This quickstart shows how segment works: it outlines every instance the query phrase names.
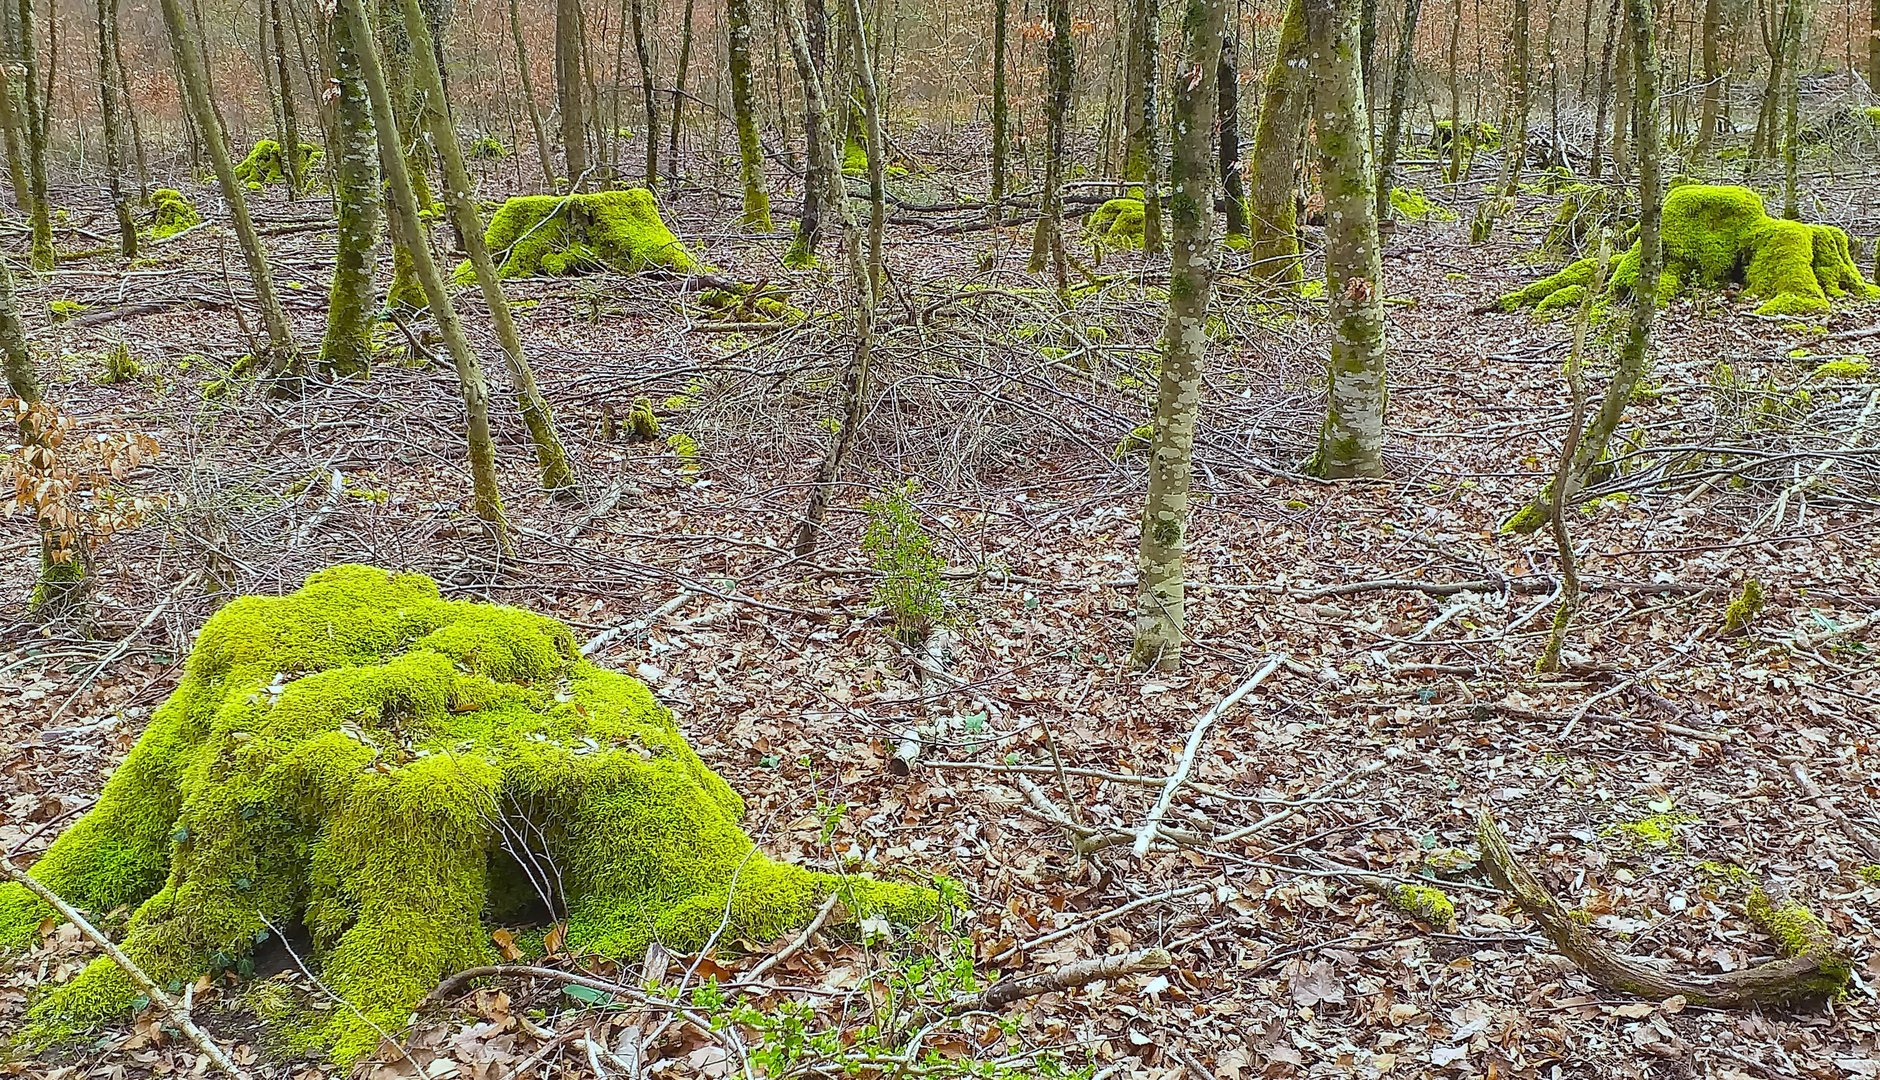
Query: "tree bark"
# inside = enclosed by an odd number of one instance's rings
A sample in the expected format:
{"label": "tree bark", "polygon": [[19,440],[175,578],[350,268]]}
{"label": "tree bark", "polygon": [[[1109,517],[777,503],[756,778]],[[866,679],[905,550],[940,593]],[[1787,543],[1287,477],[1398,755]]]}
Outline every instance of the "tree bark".
{"label": "tree bark", "polygon": [[56,255],[52,239],[47,174],[47,113],[38,92],[37,53],[32,0],[18,0],[19,54],[23,69],[24,86],[23,103],[25,112],[30,192],[30,216],[31,226],[30,257],[33,270],[46,273],[54,267]]}
{"label": "tree bark", "polygon": [[685,97],[694,33],[694,14],[695,0],[685,0],[679,52],[676,65],[675,80],[666,167],[669,181],[676,181],[678,176],[679,138],[682,112]]}
{"label": "tree bark", "polygon": [[[556,174],[528,60],[519,8],[519,0],[509,0],[508,9],[510,30],[514,46],[521,93],[534,138],[544,184],[552,189]],[[556,71],[559,79],[560,70],[558,58]]]}
{"label": "tree bark", "polygon": [[[569,459],[556,430],[552,412],[537,385],[485,238],[485,229],[452,117],[447,106],[425,109],[430,136],[443,167],[446,206],[463,243],[487,307],[515,389],[517,406],[530,434],[544,489],[553,492],[573,492],[575,485]],[[404,25],[413,45],[415,83],[420,93],[438,102],[446,102],[441,72],[419,0],[402,0]]]}
{"label": "tree bark", "polygon": [[1218,164],[1225,208],[1225,232],[1228,237],[1244,239],[1247,235],[1246,191],[1242,171],[1239,131],[1239,103],[1238,18],[1231,6],[1224,16],[1223,40],[1217,74]]}
{"label": "tree bark", "polygon": [[329,85],[334,105],[335,141],[330,148],[328,167],[332,174],[338,242],[326,324],[320,351],[320,368],[336,377],[364,376],[369,371],[373,350],[371,336],[378,305],[375,278],[381,226],[381,171],[370,102],[361,72],[360,45],[353,37],[349,18],[334,17],[329,28],[332,67]]}
{"label": "tree bark", "polygon": [[1008,169],[1009,135],[1007,72],[1007,54],[1009,15],[1009,0],[994,0],[993,51],[991,118],[992,131],[990,199],[992,216],[995,221],[1002,217],[1002,203],[1005,196]]}
{"label": "tree bark", "polygon": [[284,157],[284,168],[288,181],[290,199],[298,197],[306,189],[307,179],[303,174],[299,150],[300,141],[298,115],[287,59],[284,32],[282,28],[280,0],[263,0],[269,10],[272,33],[272,57],[278,79],[283,133],[282,150]]}
{"label": "tree bark", "polygon": [[1355,0],[1305,0],[1303,5],[1309,56],[1308,79],[1325,193],[1325,247],[1328,320],[1333,330],[1328,367],[1327,412],[1314,465],[1319,473],[1330,478],[1382,476],[1385,432],[1386,376],[1380,250],[1375,213],[1375,177],[1369,153],[1369,133],[1357,46],[1359,14]]}
{"label": "tree bark", "polygon": [[1380,223],[1390,220],[1392,212],[1391,194],[1395,184],[1395,171],[1410,80],[1413,70],[1415,36],[1420,16],[1422,0],[1405,0],[1399,31],[1398,46],[1392,69],[1389,104],[1380,153],[1376,199],[1376,216]]}
{"label": "tree bark", "polygon": [[[1708,158],[1716,134],[1723,78],[1721,62],[1722,27],[1721,22],[1721,0],[1704,0],[1701,47],[1704,85],[1701,102],[1698,134],[1692,153],[1692,160],[1701,161]],[[1875,38],[1875,48],[1880,51],[1880,38]]]}
{"label": "tree bark", "polygon": [[1140,27],[1140,104],[1139,133],[1144,209],[1144,254],[1161,254],[1166,248],[1160,190],[1161,182],[1161,153],[1159,145],[1157,106],[1160,55],[1159,22],[1160,7],[1156,0],[1134,0]]}
{"label": "tree bark", "polygon": [[[453,305],[444,279],[422,235],[416,194],[402,146],[397,137],[398,126],[386,75],[373,39],[372,25],[362,0],[340,0],[358,51],[362,76],[370,102],[381,162],[397,213],[395,220],[413,257],[414,268],[453,363],[467,410],[467,441],[476,515],[491,529],[500,547],[506,550],[510,544],[495,469],[495,452],[489,424],[488,386]],[[167,7],[177,0],[163,0]]]}
{"label": "tree bark", "polygon": [[749,0],[726,0],[728,67],[740,158],[740,175],[743,186],[743,226],[761,232],[769,232],[773,227],[768,193],[763,170],[762,152],[757,123],[751,52],[753,29]]}
{"label": "tree bark", "polygon": [[96,26],[100,77],[98,81],[108,186],[120,233],[120,256],[127,261],[137,257],[138,233],[124,189],[123,141],[119,116],[119,93],[112,66],[113,40],[118,29],[109,0],[96,0]]}
{"label": "tree bark", "polygon": [[16,8],[0,2],[0,32],[5,36],[0,45],[0,128],[4,133],[7,161],[16,207],[30,213],[32,200],[21,130],[21,119],[18,114],[11,68],[17,55]]}
{"label": "tree bark", "polygon": [[1305,82],[1301,72],[1307,49],[1302,0],[1288,0],[1274,58],[1265,76],[1251,151],[1248,209],[1250,272],[1254,277],[1290,289],[1297,289],[1303,280],[1297,224],[1298,151],[1305,122]]}
{"label": "tree bark", "polygon": [[[246,201],[246,192],[234,174],[234,165],[212,104],[193,36],[179,0],[161,0],[160,5],[183,88],[186,106],[199,131],[229,211],[232,225],[245,259],[267,337],[270,355],[264,359],[269,370],[275,373],[291,370],[297,362],[295,346],[272,276],[266,250],[256,229]],[[20,0],[24,8],[30,0]]]}
{"label": "tree bark", "polygon": [[589,169],[583,81],[581,67],[582,52],[579,28],[579,0],[557,0],[555,31],[555,65],[556,87],[561,116],[561,138],[568,184],[571,191],[584,190]]}
{"label": "tree bark", "polygon": [[1043,271],[1048,260],[1060,291],[1068,285],[1067,263],[1063,235],[1062,173],[1073,82],[1074,57],[1069,0],[1047,0],[1045,7],[1052,32],[1047,49],[1046,140],[1042,214],[1037,223],[1029,269],[1034,273]]}
{"label": "tree bark", "polygon": [[[805,169],[801,208],[796,233],[785,260],[787,265],[804,268],[816,265],[821,239],[823,205],[831,196],[831,178],[841,173],[832,146],[826,143],[825,135],[830,129],[820,83],[827,47],[827,16],[821,0],[807,0],[805,17],[807,45],[796,68],[804,96]],[[786,23],[795,16],[784,10],[780,16]],[[798,52],[792,48],[793,62],[798,59]]]}
{"label": "tree bark", "polygon": [[854,23],[855,64],[863,102],[863,129],[866,141],[867,169],[870,191],[870,216],[867,240],[868,270],[871,295],[878,298],[882,292],[882,244],[885,221],[885,165],[887,151],[884,140],[874,50],[870,44],[859,0],[849,0],[849,14]]}
{"label": "tree bark", "polygon": [[654,189],[658,181],[659,118],[654,87],[654,70],[644,24],[644,12],[645,0],[631,0],[631,21],[634,45],[640,70],[644,117],[646,149],[645,166],[645,185],[650,190]]}
{"label": "tree bark", "polygon": [[1140,527],[1137,611],[1131,658],[1133,667],[1171,669],[1179,665],[1185,615],[1184,553],[1189,491],[1207,337],[1205,322],[1213,278],[1213,219],[1215,163],[1211,158],[1226,0],[1185,0],[1182,11],[1183,61],[1175,80],[1172,124],[1171,211],[1172,235],[1169,298],[1146,494]]}
{"label": "tree bark", "polygon": [[1530,9],[1529,0],[1513,0],[1509,69],[1512,93],[1503,145],[1503,159],[1501,175],[1494,192],[1480,204],[1471,228],[1471,240],[1479,244],[1490,238],[1499,219],[1513,209],[1525,156],[1530,105]]}

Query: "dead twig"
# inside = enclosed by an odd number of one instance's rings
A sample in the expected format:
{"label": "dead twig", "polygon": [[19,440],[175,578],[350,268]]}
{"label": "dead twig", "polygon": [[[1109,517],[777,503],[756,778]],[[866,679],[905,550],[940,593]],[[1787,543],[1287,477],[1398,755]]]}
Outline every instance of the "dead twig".
{"label": "dead twig", "polygon": [[1174,963],[1169,953],[1160,947],[1070,962],[1045,971],[1017,978],[1001,980],[977,995],[967,995],[955,1000],[947,1011],[954,1013],[998,1009],[1015,1002],[1047,993],[1072,989],[1100,980],[1111,980],[1134,974],[1167,969]]}

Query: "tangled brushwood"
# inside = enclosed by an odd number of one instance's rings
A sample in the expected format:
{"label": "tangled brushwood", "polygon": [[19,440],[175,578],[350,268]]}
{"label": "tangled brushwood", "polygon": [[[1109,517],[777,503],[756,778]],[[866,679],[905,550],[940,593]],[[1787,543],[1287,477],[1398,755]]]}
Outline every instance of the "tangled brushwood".
{"label": "tangled brushwood", "polygon": [[[132,908],[122,950],[160,985],[238,966],[279,927],[306,925],[318,975],[348,1006],[337,1010],[270,1009],[290,1046],[353,1062],[408,1022],[413,1006],[446,975],[492,959],[487,920],[564,923],[568,949],[637,959],[655,939],[676,952],[712,941],[766,940],[809,921],[832,894],[848,918],[919,924],[940,913],[939,894],[924,886],[818,873],[764,857],[739,825],[742,800],[698,758],[644,684],[580,660],[573,637],[562,623],[515,608],[444,600],[430,578],[346,565],[312,575],[297,593],[234,600],[205,625],[180,683],[90,810],[32,868],[34,878],[93,912]],[[36,1000],[21,1040],[39,1046],[128,1015],[139,1004],[135,983],[106,958]],[[19,884],[0,887],[0,948],[18,949],[34,942],[51,910]]]}

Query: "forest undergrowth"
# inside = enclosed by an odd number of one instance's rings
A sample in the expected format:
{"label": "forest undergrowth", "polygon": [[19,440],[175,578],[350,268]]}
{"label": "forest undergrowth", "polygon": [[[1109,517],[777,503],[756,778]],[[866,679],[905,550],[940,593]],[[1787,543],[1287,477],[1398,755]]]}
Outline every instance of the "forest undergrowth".
{"label": "forest undergrowth", "polygon": [[[646,681],[702,754],[750,803],[747,827],[768,854],[829,870],[894,865],[958,880],[971,913],[923,940],[797,938],[588,974],[654,995],[679,988],[693,1020],[623,991],[526,979],[455,994],[365,1075],[499,1078],[551,1067],[566,1075],[737,1076],[750,1060],[770,1075],[1085,1076],[1237,1080],[1286,1075],[1691,1076],[1880,1077],[1880,858],[1860,846],[1880,833],[1880,677],[1857,630],[1880,604],[1875,304],[1847,304],[1821,319],[1759,318],[1703,295],[1674,301],[1612,472],[1570,516],[1587,594],[1558,675],[1535,675],[1558,585],[1553,541],[1497,529],[1552,472],[1566,423],[1566,323],[1489,310],[1498,296],[1557,267],[1532,260],[1558,198],[1537,185],[1489,245],[1467,242],[1478,183],[1450,191],[1411,162],[1407,178],[1460,220],[1400,221],[1385,247],[1392,367],[1388,480],[1327,483],[1305,477],[1324,391],[1317,305],[1259,294],[1230,250],[1215,290],[1189,547],[1189,654],[1180,673],[1131,673],[1127,664],[1143,464],[1131,436],[1148,418],[1167,264],[1106,250],[1065,300],[1024,269],[1030,230],[892,226],[871,408],[819,554],[798,560],[787,547],[833,413],[844,355],[827,279],[780,268],[787,239],[734,232],[735,203],[702,188],[662,196],[667,222],[710,267],[785,291],[787,307],[711,304],[679,274],[514,281],[517,318],[580,475],[582,499],[556,502],[534,488],[522,424],[496,418],[516,554],[497,559],[464,504],[457,387],[416,321],[382,331],[400,362],[284,400],[238,380],[206,397],[244,350],[214,238],[184,234],[127,275],[71,260],[36,286],[64,317],[32,330],[57,373],[55,397],[87,431],[147,431],[159,450],[128,482],[165,503],[99,555],[93,625],[29,626],[23,588],[7,588],[0,693],[13,739],[0,750],[0,847],[29,859],[84,807],[169,689],[211,603],[200,594],[205,549],[222,552],[239,592],[286,593],[316,568],[353,561],[432,575],[450,596],[518,604],[562,619],[593,644],[593,659]],[[1742,904],[1755,883],[1819,912],[1855,959],[1850,993],[1816,1008],[1746,1013],[1606,993],[1557,955],[1478,867],[1476,812],[1491,812],[1519,854],[1607,939],[1688,970],[1735,971],[1774,952]],[[193,989],[196,1017],[266,1076],[327,1075],[270,1050],[233,988],[249,977],[318,999],[292,954],[264,949],[253,970]],[[24,1068],[65,1078],[188,1074],[196,1052],[149,1015]],[[270,193],[255,203],[293,319],[314,327],[330,262],[318,212]],[[862,539],[887,494],[929,539],[917,573],[944,656],[898,639],[880,587],[896,565]],[[1172,966],[1040,995],[1004,1015],[975,1005],[995,971],[1023,973],[1146,948],[1167,950]],[[1140,858],[1130,848],[1198,718],[1266,667],[1272,671],[1209,730],[1160,843]],[[90,948],[64,927],[0,983],[0,1029],[16,1022],[30,986],[76,971]],[[1880,229],[1880,187],[1814,177],[1857,234]],[[0,580],[30,581],[37,549],[18,530],[0,551]],[[656,439],[619,434],[641,397],[659,419]],[[1441,890],[1450,905],[1404,903],[1403,885]]]}

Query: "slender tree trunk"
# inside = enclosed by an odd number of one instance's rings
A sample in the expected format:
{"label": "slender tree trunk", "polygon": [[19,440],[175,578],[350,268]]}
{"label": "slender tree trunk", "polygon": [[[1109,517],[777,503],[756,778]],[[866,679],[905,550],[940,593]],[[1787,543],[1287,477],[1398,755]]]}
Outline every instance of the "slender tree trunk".
{"label": "slender tree trunk", "polygon": [[38,90],[37,53],[34,16],[32,0],[18,0],[19,55],[23,68],[24,89],[23,100],[25,110],[31,204],[30,208],[31,234],[30,258],[33,269],[40,272],[50,271],[55,264],[56,256],[52,239],[47,174],[47,112]]}
{"label": "slender tree trunk", "polygon": [[[852,311],[854,322],[850,361],[843,380],[841,413],[836,431],[820,465],[804,514],[789,544],[798,558],[812,556],[819,542],[830,494],[852,449],[864,416],[869,387],[875,298],[864,258],[862,231],[853,214],[839,168],[829,170],[829,202],[839,214],[853,300]],[[822,116],[825,126],[818,139],[832,159],[836,140],[827,94],[810,55],[805,28],[788,1],[784,0],[784,14],[792,51],[799,73],[807,73],[805,92],[820,102],[814,110]]]}
{"label": "slender tree trunk", "polygon": [[1880,92],[1880,0],[1871,0],[1869,10],[1869,25],[1867,71],[1867,80],[1870,88]]}
{"label": "slender tree trunk", "polygon": [[1224,18],[1223,39],[1217,73],[1218,164],[1225,208],[1225,232],[1228,237],[1244,239],[1248,232],[1245,184],[1243,180],[1239,133],[1239,84],[1237,0],[1232,0]]}
{"label": "slender tree trunk", "polygon": [[[4,373],[7,393],[29,407],[18,418],[19,439],[23,446],[34,446],[44,442],[47,424],[57,415],[43,405],[42,390],[23,328],[11,270],[5,258],[0,258],[0,368]],[[76,535],[76,525],[63,536],[45,519],[39,519],[39,576],[32,594],[30,609],[39,616],[54,616],[67,613],[79,602],[87,582],[88,568],[83,539]]]}
{"label": "slender tree trunk", "polygon": [[1304,13],[1301,0],[1288,0],[1273,61],[1266,73],[1252,147],[1248,208],[1250,271],[1254,277],[1293,290],[1303,282],[1297,218],[1299,175],[1298,151],[1305,125],[1305,80],[1302,73],[1307,51]]}
{"label": "slender tree trunk", "polygon": [[1789,0],[1787,10],[1793,13],[1793,22],[1788,31],[1788,61],[1784,69],[1782,88],[1784,112],[1783,158],[1784,166],[1784,218],[1797,221],[1800,217],[1798,174],[1799,170],[1798,136],[1799,132],[1799,104],[1798,73],[1801,59],[1800,48],[1804,39],[1806,14],[1801,5],[1794,0]]}
{"label": "slender tree trunk", "polygon": [[871,295],[878,298],[882,293],[882,244],[885,221],[885,164],[887,153],[884,139],[874,51],[870,44],[860,0],[849,0],[849,14],[855,25],[855,58],[857,77],[862,92],[863,110],[863,131],[866,139],[867,169],[870,191],[870,216],[867,241],[868,267]]}
{"label": "slender tree trunk", "polygon": [[1049,259],[1057,286],[1061,290],[1068,286],[1068,276],[1063,231],[1063,161],[1073,84],[1074,58],[1069,0],[1048,0],[1045,5],[1051,30],[1047,54],[1046,133],[1043,204],[1034,239],[1030,268],[1032,272],[1041,272]]}
{"label": "slender tree trunk", "polygon": [[994,0],[992,94],[991,108],[992,142],[991,182],[990,193],[991,213],[995,221],[1003,217],[1002,205],[1006,192],[1009,149],[1008,91],[1007,84],[1007,55],[1009,12],[1009,0]]}
{"label": "slender tree trunk", "polygon": [[1460,36],[1463,0],[1454,0],[1448,47],[1447,83],[1449,92],[1449,118],[1450,122],[1448,183],[1453,186],[1461,180],[1463,172],[1464,151],[1463,124],[1460,112],[1461,102],[1459,68],[1460,58]]}
{"label": "slender tree trunk", "polygon": [[1499,219],[1513,209],[1525,156],[1530,103],[1529,51],[1529,24],[1530,6],[1528,0],[1513,0],[1509,73],[1512,86],[1512,99],[1509,105],[1509,121],[1504,139],[1502,172],[1495,191],[1480,204],[1471,228],[1471,240],[1479,244],[1490,238]]}
{"label": "slender tree trunk", "polygon": [[689,64],[694,36],[693,23],[695,0],[685,0],[680,45],[675,74],[675,81],[667,158],[667,170],[669,181],[676,181],[678,177],[679,144],[682,109],[685,101]]}
{"label": "slender tree trunk", "polygon": [[282,150],[284,158],[284,168],[288,179],[290,198],[296,198],[307,189],[307,178],[303,174],[301,158],[299,151],[300,141],[298,114],[285,45],[285,36],[282,26],[280,0],[264,0],[269,9],[272,34],[272,56],[278,78],[283,132]]}
{"label": "slender tree trunk", "polygon": [[1380,223],[1390,220],[1392,211],[1391,194],[1396,181],[1395,171],[1410,81],[1413,69],[1415,35],[1420,16],[1422,0],[1405,0],[1399,27],[1399,39],[1391,76],[1390,98],[1380,153],[1376,199],[1376,216]]}
{"label": "slender tree trunk", "polygon": [[[816,265],[820,245],[822,209],[830,195],[831,177],[839,177],[840,169],[834,158],[834,147],[824,138],[830,127],[821,90],[820,73],[826,52],[827,14],[818,0],[807,2],[806,31],[807,47],[801,51],[791,49],[804,95],[804,133],[806,154],[802,208],[796,235],[784,261],[789,265],[804,268]],[[780,11],[787,35],[794,15],[787,9]]]}
{"label": "slender tree trunk", "polygon": [[138,243],[137,229],[124,188],[123,143],[118,110],[118,89],[112,74],[112,40],[117,30],[109,0],[96,0],[96,23],[100,79],[99,90],[108,186],[119,228],[121,257],[127,261],[136,259]]}
{"label": "slender tree trunk", "polygon": [[372,331],[378,309],[376,286],[377,252],[382,224],[379,154],[369,98],[362,78],[359,43],[353,39],[350,19],[334,17],[329,26],[331,65],[329,92],[333,99],[335,137],[327,160],[333,181],[338,242],[326,324],[320,351],[320,367],[334,377],[364,376],[369,370],[372,356]]}
{"label": "slender tree trunk", "polygon": [[[1614,78],[1611,152],[1613,180],[1623,182],[1631,173],[1632,164],[1629,147],[1634,87],[1629,7],[1622,12],[1619,29]],[[1625,0],[1619,0],[1623,8]]]}
{"label": "slender tree trunk", "polygon": [[644,25],[644,12],[645,0],[631,0],[631,21],[635,50],[640,70],[646,142],[645,183],[649,190],[654,189],[659,178],[658,159],[660,122],[655,94],[653,64]]}
{"label": "slender tree trunk", "polygon": [[234,165],[210,100],[197,49],[180,0],[161,0],[160,5],[184,91],[185,103],[198,128],[230,214],[231,222],[246,262],[267,337],[270,356],[266,358],[268,369],[277,373],[294,369],[297,362],[295,346],[269,267],[268,254],[255,227],[246,200],[246,193],[234,174]]}
{"label": "slender tree trunk", "polygon": [[[1723,79],[1721,60],[1721,40],[1723,31],[1721,20],[1722,0],[1704,0],[1701,47],[1704,82],[1697,139],[1692,151],[1692,161],[1702,161],[1708,159],[1717,130],[1719,108]],[[1875,48],[1880,51],[1880,38],[1876,38]]]}
{"label": "slender tree trunk", "polygon": [[1160,191],[1161,171],[1157,108],[1160,50],[1159,29],[1159,6],[1155,0],[1134,0],[1140,25],[1140,133],[1144,210],[1144,249],[1146,254],[1162,254],[1166,246]]}
{"label": "slender tree trunk", "polygon": [[0,127],[4,132],[7,161],[16,207],[30,213],[32,202],[25,152],[21,136],[21,121],[15,106],[16,98],[11,70],[17,56],[16,9],[0,2],[0,31],[4,31],[4,42],[0,44]]}
{"label": "slender tree trunk", "polygon": [[[1597,180],[1603,176],[1607,142],[1605,134],[1614,81],[1614,68],[1617,43],[1620,31],[1623,0],[1611,0],[1606,22],[1605,38],[1602,51],[1596,98],[1596,115],[1592,141],[1590,175]],[[1627,117],[1621,116],[1616,121],[1621,124],[1628,122]]]}
{"label": "slender tree trunk", "polygon": [[581,63],[581,41],[579,33],[579,0],[557,0],[555,31],[555,74],[560,116],[561,139],[569,190],[584,190],[589,166],[586,141],[587,132]]}
{"label": "slender tree trunk", "polygon": [[[121,35],[114,31],[112,41],[113,59],[125,114],[129,124],[139,187],[139,203],[147,202],[150,188],[146,147],[137,106],[131,93],[129,75],[123,56]],[[110,18],[114,28],[120,25],[118,0],[109,0]]]}
{"label": "slender tree trunk", "polygon": [[[270,9],[267,0],[261,0],[257,5],[256,38],[257,49],[255,60],[270,111],[270,118],[274,128],[273,139],[284,150],[288,146],[285,121],[282,112],[282,96],[278,88],[273,61],[273,51],[269,22]],[[288,160],[284,157],[282,164],[283,175],[287,178],[291,199],[294,195]]]}
{"label": "slender tree trunk", "polygon": [[1386,381],[1381,253],[1375,214],[1374,173],[1369,151],[1369,133],[1358,50],[1359,10],[1355,0],[1303,0],[1309,60],[1307,77],[1325,192],[1325,248],[1328,321],[1333,329],[1328,368],[1327,413],[1314,466],[1325,477],[1382,476],[1385,427]]}
{"label": "slender tree trunk", "polygon": [[[524,106],[531,125],[544,184],[552,189],[557,174],[555,169],[528,59],[519,7],[519,0],[508,0],[509,23]],[[556,71],[559,80],[560,66],[558,57]]]}
{"label": "slender tree trunk", "polygon": [[415,270],[454,366],[467,410],[467,440],[476,514],[492,530],[501,548],[508,549],[507,529],[495,469],[495,452],[489,425],[489,391],[477,360],[471,349],[443,277],[421,233],[418,202],[403,148],[397,136],[398,124],[384,68],[374,43],[371,21],[362,0],[340,0],[358,51],[362,76],[370,102],[381,162],[397,212],[396,221],[416,264]]}
{"label": "slender tree trunk", "polygon": [[9,395],[29,405],[38,404],[42,399],[43,391],[27,342],[20,313],[13,276],[8,260],[0,256],[0,366],[3,370]]}
{"label": "slender tree trunk", "polygon": [[[425,109],[430,136],[440,158],[445,184],[445,203],[461,238],[484,299],[516,393],[517,405],[529,432],[545,490],[573,492],[575,484],[568,457],[556,431],[552,411],[538,388],[485,238],[485,229],[453,120],[447,107]],[[404,24],[413,45],[415,83],[421,94],[439,102],[446,102],[441,72],[419,0],[402,0]]]}
{"label": "slender tree trunk", "polygon": [[757,122],[751,51],[753,30],[750,0],[726,0],[728,55],[728,71],[740,156],[740,174],[743,187],[743,209],[742,222],[747,228],[768,233],[773,228],[769,195],[763,171],[762,151]]}
{"label": "slender tree trunk", "polygon": [[1185,0],[1182,11],[1183,55],[1174,87],[1170,216],[1173,228],[1169,298],[1146,494],[1140,528],[1137,612],[1131,659],[1134,667],[1172,669],[1179,665],[1185,617],[1184,553],[1189,491],[1207,337],[1205,325],[1212,284],[1214,178],[1217,170],[1211,154],[1227,0]]}

